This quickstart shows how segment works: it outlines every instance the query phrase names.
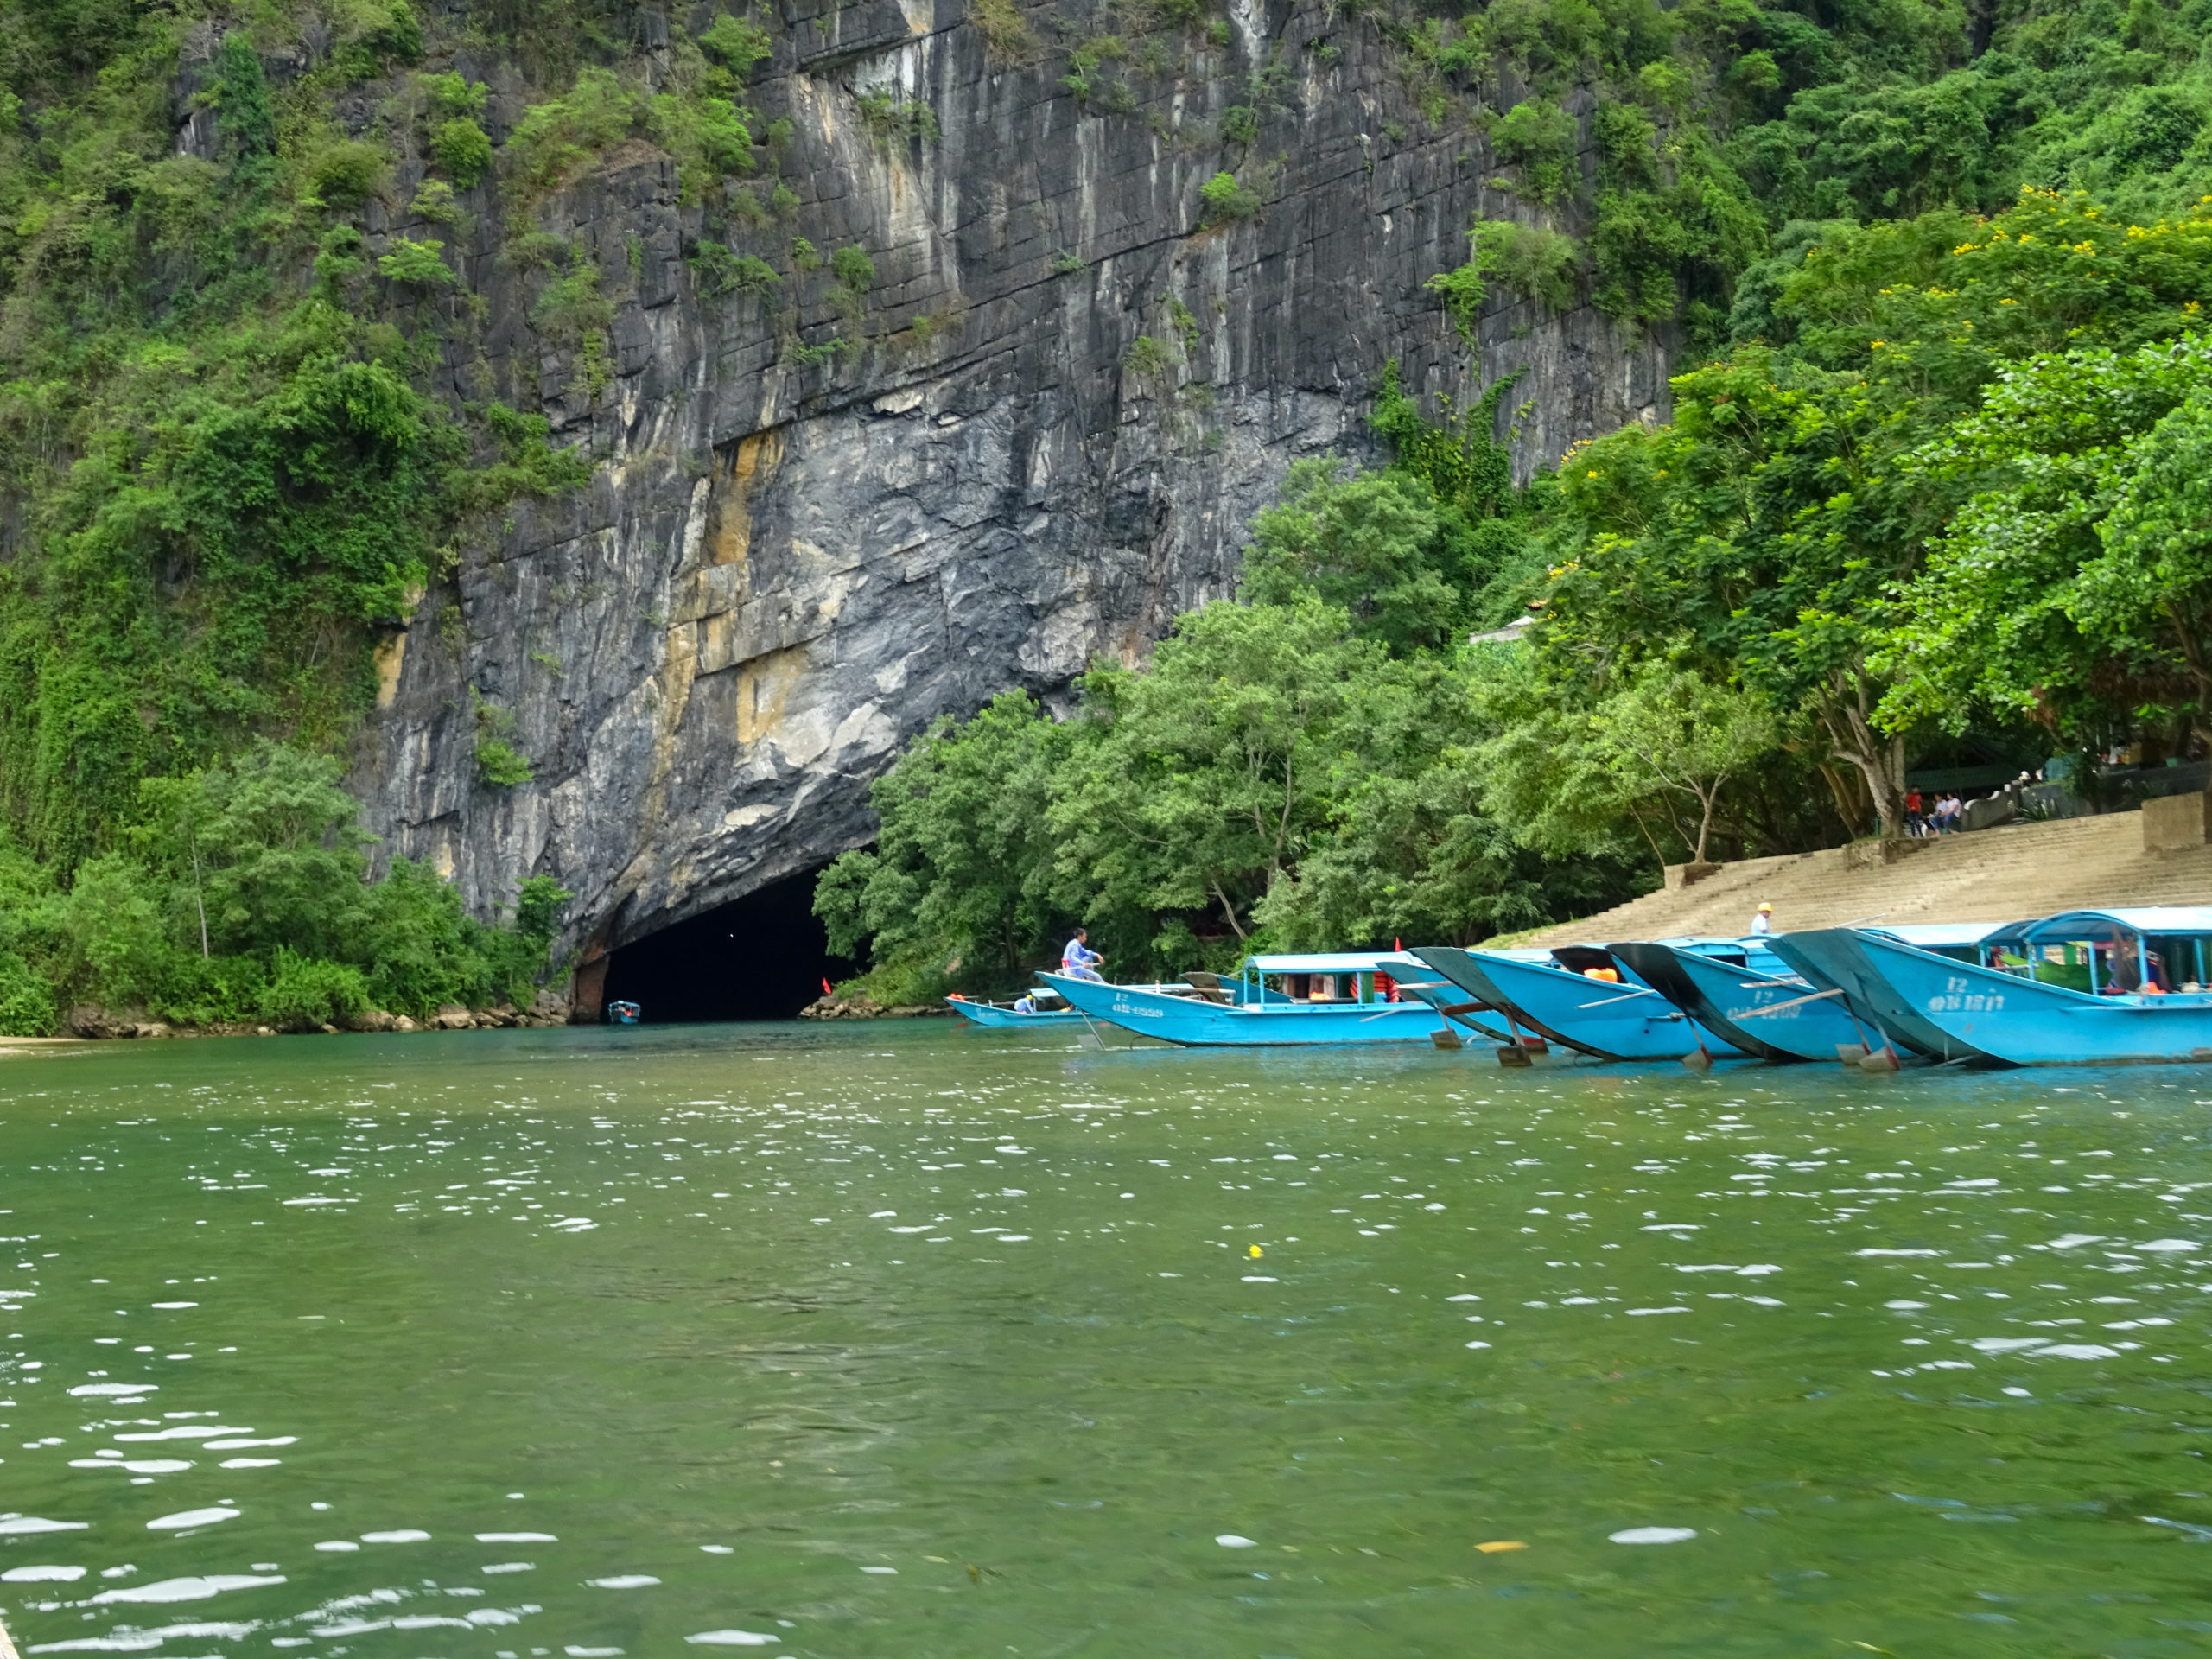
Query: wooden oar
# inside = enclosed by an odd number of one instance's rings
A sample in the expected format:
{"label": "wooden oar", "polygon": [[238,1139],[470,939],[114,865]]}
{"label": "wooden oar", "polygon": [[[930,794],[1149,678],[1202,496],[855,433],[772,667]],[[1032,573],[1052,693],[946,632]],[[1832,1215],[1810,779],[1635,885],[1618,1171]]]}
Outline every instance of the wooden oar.
{"label": "wooden oar", "polygon": [[1846,995],[1840,988],[1818,993],[1743,1013],[1730,1014],[1731,1019],[1741,1020],[1773,1014],[1809,1003]]}
{"label": "wooden oar", "polygon": [[7,1632],[3,1624],[0,1624],[0,1659],[18,1659],[18,1655]]}
{"label": "wooden oar", "polygon": [[1580,1009],[1586,1009],[1639,996],[1659,995],[1656,990],[1646,988],[1624,991],[1618,995],[1578,1006]]}

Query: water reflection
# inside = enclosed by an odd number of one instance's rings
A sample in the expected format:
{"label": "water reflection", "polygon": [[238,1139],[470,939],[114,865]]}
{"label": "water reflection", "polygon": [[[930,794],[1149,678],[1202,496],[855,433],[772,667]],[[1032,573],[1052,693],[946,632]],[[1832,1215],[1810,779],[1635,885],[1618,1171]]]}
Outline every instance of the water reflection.
{"label": "water reflection", "polygon": [[26,1653],[104,1651],[613,1656],[700,1645],[805,1655],[1786,1651],[1847,1643],[1912,1652],[2178,1651],[2212,1616],[2190,1545],[2212,1538],[2203,1440],[2212,1170],[2191,1072],[1857,1075],[1823,1068],[1502,1072],[1461,1055],[1106,1053],[907,1027],[181,1043],[10,1064],[0,1074],[8,1256],[0,1265],[1,1605]]}

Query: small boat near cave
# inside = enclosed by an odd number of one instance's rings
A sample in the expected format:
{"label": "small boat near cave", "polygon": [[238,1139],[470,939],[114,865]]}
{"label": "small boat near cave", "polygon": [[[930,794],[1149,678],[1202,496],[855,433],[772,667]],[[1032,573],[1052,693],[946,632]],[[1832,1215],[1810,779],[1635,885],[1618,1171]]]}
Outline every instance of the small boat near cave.
{"label": "small boat near cave", "polygon": [[1426,1001],[1389,1001],[1395,978],[1423,976],[1419,963],[1397,953],[1327,953],[1248,957],[1235,978],[1193,974],[1179,995],[1164,989],[1109,985],[1056,974],[1039,974],[1042,979],[1085,1015],[1141,1035],[1185,1046],[1336,1046],[1433,1041],[1433,1033],[1451,1029],[1446,1018]]}
{"label": "small boat near cave", "polygon": [[956,993],[945,998],[948,1007],[975,1027],[995,1030],[1060,1026],[1082,1027],[1084,1018],[1055,992],[1040,988],[1030,995],[1038,1002],[1055,1005],[1023,1011],[1015,1007],[1016,999],[997,1001],[973,999]]}

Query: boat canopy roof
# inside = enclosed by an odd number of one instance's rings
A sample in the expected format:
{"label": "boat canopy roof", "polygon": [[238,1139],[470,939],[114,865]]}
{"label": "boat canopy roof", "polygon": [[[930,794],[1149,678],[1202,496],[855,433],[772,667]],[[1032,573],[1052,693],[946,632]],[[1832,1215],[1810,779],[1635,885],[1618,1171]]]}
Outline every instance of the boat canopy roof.
{"label": "boat canopy roof", "polygon": [[1253,956],[1245,959],[1244,969],[1263,974],[1337,974],[1381,971],[1395,973],[1402,969],[1421,971],[1421,964],[1412,958],[1395,952],[1370,952]]}
{"label": "boat canopy roof", "polygon": [[1975,944],[1998,930],[2001,925],[1984,922],[1954,924],[1903,924],[1888,926],[1866,926],[1859,931],[1890,938],[1908,944],[1923,948]]}
{"label": "boat canopy roof", "polygon": [[1992,944],[2055,938],[2087,941],[2117,938],[2122,933],[2150,935],[2212,935],[2212,906],[2169,906],[2070,911],[2008,925],[1987,931],[1986,941]]}

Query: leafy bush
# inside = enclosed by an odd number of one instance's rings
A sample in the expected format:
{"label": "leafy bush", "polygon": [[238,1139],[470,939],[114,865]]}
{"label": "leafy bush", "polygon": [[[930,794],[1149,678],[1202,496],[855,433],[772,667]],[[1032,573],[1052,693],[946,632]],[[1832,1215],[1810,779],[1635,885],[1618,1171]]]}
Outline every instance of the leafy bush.
{"label": "leafy bush", "polygon": [[1256,139],[1258,130],[1258,111],[1249,105],[1232,105],[1224,112],[1221,124],[1221,133],[1226,142],[1248,146]]}
{"label": "leafy bush", "polygon": [[430,140],[430,149],[440,165],[449,174],[455,184],[464,189],[474,186],[492,165],[493,152],[490,139],[475,120],[467,116],[457,116],[441,124],[435,130]]}
{"label": "leafy bush", "polygon": [[847,245],[836,249],[831,257],[830,268],[838,283],[855,294],[863,296],[874,287],[876,276],[874,264],[864,250],[855,245]]}
{"label": "leafy bush", "polygon": [[1462,336],[1471,344],[1479,307],[1492,281],[1535,300],[1554,313],[1566,310],[1573,302],[1582,256],[1581,245],[1573,238],[1548,227],[1528,226],[1517,222],[1477,219],[1469,232],[1471,247],[1468,262],[1457,269],[1432,276],[1425,286],[1440,296]]}
{"label": "leafy bush", "polygon": [[427,178],[417,188],[410,207],[416,215],[429,222],[448,224],[469,222],[470,217],[458,205],[451,185],[442,181]]}
{"label": "leafy bush", "polygon": [[766,300],[780,283],[780,278],[771,264],[755,256],[739,256],[723,243],[701,240],[687,260],[703,298],[713,299],[731,292],[745,292]]}
{"label": "leafy bush", "polygon": [[1258,192],[1240,184],[1234,175],[1224,170],[1201,186],[1202,227],[1250,219],[1259,211],[1262,202]]}
{"label": "leafy bush", "polygon": [[416,242],[403,237],[393,237],[389,245],[389,251],[378,260],[378,270],[391,281],[422,286],[448,286],[457,279],[442,257],[444,243],[433,238]]}
{"label": "leafy bush", "polygon": [[469,81],[458,73],[418,74],[416,82],[435,110],[444,116],[480,118],[486,110],[489,88],[483,83]]}
{"label": "leafy bush", "polygon": [[540,193],[556,188],[595,157],[625,138],[646,120],[650,106],[643,95],[626,86],[611,70],[588,67],[568,93],[528,109],[509,139],[506,153],[516,180],[527,192]]}
{"label": "leafy bush", "polygon": [[495,462],[457,469],[448,486],[461,511],[481,511],[499,506],[519,496],[550,496],[583,486],[590,478],[593,467],[587,454],[573,449],[554,449],[550,443],[550,423],[545,415],[520,413],[495,400],[485,407],[482,416],[499,457]]}
{"label": "leafy bush", "polygon": [[475,746],[475,758],[479,779],[489,785],[504,788],[513,787],[532,781],[535,775],[527,759],[500,738],[480,736]]}
{"label": "leafy bush", "polygon": [[1500,159],[1522,169],[1523,182],[1519,194],[1530,200],[1545,203],[1556,203],[1566,194],[1568,167],[1577,131],[1573,119],[1555,104],[1531,98],[1491,122],[1489,137]]}
{"label": "leafy bush", "polygon": [[59,1017],[53,986],[14,952],[0,952],[0,1036],[49,1036],[58,1029]]}
{"label": "leafy bush", "polygon": [[1016,0],[969,0],[967,19],[983,36],[988,57],[1001,63],[1017,63],[1028,58],[1035,49],[1035,38]]}
{"label": "leafy bush", "polygon": [[312,1031],[327,1024],[350,1025],[370,1010],[371,1002],[365,976],[353,966],[300,956],[281,946],[275,954],[273,976],[259,995],[257,1012],[270,1025],[283,1031]]}
{"label": "leafy bush", "polygon": [[763,227],[771,222],[772,215],[767,204],[763,201],[757,188],[737,188],[730,190],[725,199],[727,211],[731,220],[740,225],[756,229]]}
{"label": "leafy bush", "polygon": [[361,141],[341,141],[327,146],[315,156],[309,168],[309,180],[315,194],[327,205],[343,209],[358,208],[380,186],[391,157],[380,145]]}
{"label": "leafy bush", "polygon": [[546,285],[531,309],[531,321],[541,332],[559,343],[574,346],[604,329],[613,321],[613,306],[601,290],[599,269],[589,262],[580,262]]}
{"label": "leafy bush", "polygon": [[1123,362],[1129,372],[1141,382],[1157,384],[1165,381],[1173,370],[1173,352],[1167,343],[1151,334],[1143,334],[1137,338],[1124,354]]}
{"label": "leafy bush", "polygon": [[890,88],[878,88],[861,93],[858,103],[863,122],[880,143],[935,143],[940,136],[939,124],[933,111],[923,101],[905,99]]}
{"label": "leafy bush", "polygon": [[649,125],[654,137],[677,159],[683,199],[687,205],[697,201],[709,184],[753,170],[753,138],[747,123],[751,112],[739,109],[730,99],[718,96],[662,93],[652,98],[649,111]]}
{"label": "leafy bush", "polygon": [[756,23],[725,14],[716,16],[709,27],[698,36],[698,45],[741,81],[749,75],[754,65],[772,56],[773,46],[768,31]]}

